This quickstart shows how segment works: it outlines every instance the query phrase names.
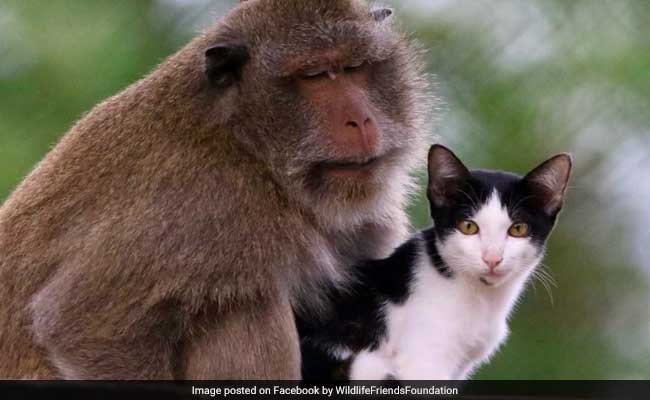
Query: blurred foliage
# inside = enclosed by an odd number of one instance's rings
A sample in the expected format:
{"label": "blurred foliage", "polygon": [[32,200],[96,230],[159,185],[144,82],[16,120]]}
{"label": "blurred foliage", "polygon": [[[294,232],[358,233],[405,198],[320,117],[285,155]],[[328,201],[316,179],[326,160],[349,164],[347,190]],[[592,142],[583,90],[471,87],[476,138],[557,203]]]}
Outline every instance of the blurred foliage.
{"label": "blurred foliage", "polygon": [[[650,378],[650,233],[650,37],[650,1],[564,1],[560,0],[500,1],[407,0],[389,2],[399,11],[401,23],[428,51],[428,64],[441,101],[438,119],[431,128],[472,167],[505,169],[524,173],[555,152],[572,151],[576,168],[566,207],[550,243],[545,263],[557,281],[552,300],[538,282],[527,292],[512,319],[512,334],[507,344],[479,374],[477,378],[578,379],[625,378]],[[0,200],[6,197],[71,124],[94,105],[142,76],[234,2],[199,0],[97,0],[91,1],[69,0],[6,0],[0,3]],[[422,191],[411,210],[415,227],[430,224]]]}

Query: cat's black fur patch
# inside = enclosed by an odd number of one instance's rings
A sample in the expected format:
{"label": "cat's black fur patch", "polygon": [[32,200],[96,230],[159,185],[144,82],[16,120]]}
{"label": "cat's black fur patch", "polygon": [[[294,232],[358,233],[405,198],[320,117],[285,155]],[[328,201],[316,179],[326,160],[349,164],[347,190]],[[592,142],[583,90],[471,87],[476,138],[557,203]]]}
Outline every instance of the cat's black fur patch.
{"label": "cat's black fur patch", "polygon": [[339,288],[333,285],[327,288],[330,308],[329,313],[323,318],[312,318],[296,317],[296,322],[301,341],[303,359],[302,370],[304,379],[310,381],[331,380],[339,375],[338,370],[347,364],[333,357],[331,351],[337,347],[349,349],[356,352],[366,349],[375,349],[385,336],[386,326],[383,305],[389,302],[395,304],[403,303],[408,297],[416,257],[418,253],[419,239],[414,238],[400,246],[389,258],[367,261],[352,268],[354,275],[353,283],[344,288]]}
{"label": "cat's black fur patch", "polygon": [[302,376],[305,383],[322,383],[334,381],[343,383],[349,381],[349,368],[352,360],[347,360],[343,361],[331,355],[327,350],[315,343],[310,342],[309,337],[301,335]]}
{"label": "cat's black fur patch", "polygon": [[450,267],[445,264],[440,255],[436,246],[436,241],[437,235],[434,227],[422,231],[422,235],[426,248],[427,254],[430,258],[433,265],[439,273],[448,278],[452,278],[454,274]]}

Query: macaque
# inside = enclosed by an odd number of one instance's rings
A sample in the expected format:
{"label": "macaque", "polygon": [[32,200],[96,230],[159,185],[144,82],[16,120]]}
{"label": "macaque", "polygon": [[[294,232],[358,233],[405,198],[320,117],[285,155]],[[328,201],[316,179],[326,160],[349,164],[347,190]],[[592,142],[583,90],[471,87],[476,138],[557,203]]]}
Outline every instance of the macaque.
{"label": "macaque", "polygon": [[252,0],[243,2],[141,80],[90,110],[58,143],[16,189],[0,209],[0,378],[33,379],[300,379],[300,351],[293,313],[327,314],[321,283],[346,284],[346,268],[358,260],[386,256],[409,235],[405,210],[413,173],[426,156],[427,119],[432,103],[419,49],[394,26],[390,9],[375,8],[361,0]]}

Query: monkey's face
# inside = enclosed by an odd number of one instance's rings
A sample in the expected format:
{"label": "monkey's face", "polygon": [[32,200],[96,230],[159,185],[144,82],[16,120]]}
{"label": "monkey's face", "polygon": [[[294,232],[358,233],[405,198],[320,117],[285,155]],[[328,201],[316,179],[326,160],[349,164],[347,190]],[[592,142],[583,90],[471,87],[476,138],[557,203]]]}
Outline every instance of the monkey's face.
{"label": "monkey's face", "polygon": [[[428,103],[424,95],[426,84],[416,50],[393,28],[389,18],[391,11],[386,9],[372,10],[364,3],[355,1],[286,1],[265,0],[243,5],[241,14],[234,13],[230,18],[239,18],[238,44],[228,53],[241,59],[241,68],[233,78],[237,83],[239,105],[234,120],[246,129],[239,129],[240,135],[261,158],[269,162],[275,177],[305,204],[328,205],[337,209],[375,207],[381,196],[391,190],[404,192],[394,180],[408,181],[408,174],[414,163],[424,155],[422,120],[421,116]],[[264,15],[263,19],[250,20],[252,15]]]}

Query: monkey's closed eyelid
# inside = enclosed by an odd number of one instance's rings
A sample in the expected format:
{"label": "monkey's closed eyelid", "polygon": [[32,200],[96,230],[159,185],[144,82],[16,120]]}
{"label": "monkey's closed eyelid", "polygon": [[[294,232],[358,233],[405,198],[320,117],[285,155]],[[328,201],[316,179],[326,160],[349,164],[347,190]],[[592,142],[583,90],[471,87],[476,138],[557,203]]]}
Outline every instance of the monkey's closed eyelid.
{"label": "monkey's closed eyelid", "polygon": [[301,76],[308,78],[313,78],[321,76],[326,76],[328,72],[327,69],[323,68],[311,68],[313,69],[308,69],[301,72]]}
{"label": "monkey's closed eyelid", "polygon": [[347,70],[356,70],[366,65],[366,61],[364,60],[359,60],[350,63],[344,66],[344,69]]}

